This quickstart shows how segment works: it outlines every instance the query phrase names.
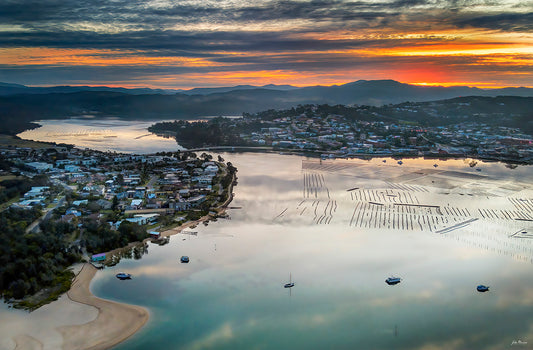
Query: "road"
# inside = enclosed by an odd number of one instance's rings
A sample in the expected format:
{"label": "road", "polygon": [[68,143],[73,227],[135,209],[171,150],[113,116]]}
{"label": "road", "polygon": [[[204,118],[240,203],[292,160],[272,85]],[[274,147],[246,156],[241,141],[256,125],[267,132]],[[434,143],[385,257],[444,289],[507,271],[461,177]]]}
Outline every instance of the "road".
{"label": "road", "polygon": [[[54,210],[61,206],[65,204],[66,197],[64,196],[60,198],[55,206],[45,211],[41,217],[40,218],[36,220],[27,227],[25,232],[28,233],[37,231],[39,227],[39,224],[44,220],[49,220],[52,215]],[[58,180],[54,182],[56,185],[60,185],[64,187],[67,191],[72,191],[72,189],[66,184]]]}

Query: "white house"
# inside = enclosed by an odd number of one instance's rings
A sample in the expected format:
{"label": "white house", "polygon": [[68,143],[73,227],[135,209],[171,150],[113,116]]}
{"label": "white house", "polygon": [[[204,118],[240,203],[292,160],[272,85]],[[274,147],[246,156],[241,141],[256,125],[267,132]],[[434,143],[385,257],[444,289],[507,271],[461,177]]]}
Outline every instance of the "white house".
{"label": "white house", "polygon": [[132,209],[136,210],[141,208],[142,206],[143,200],[141,199],[134,199],[133,201],[132,199],[131,205]]}

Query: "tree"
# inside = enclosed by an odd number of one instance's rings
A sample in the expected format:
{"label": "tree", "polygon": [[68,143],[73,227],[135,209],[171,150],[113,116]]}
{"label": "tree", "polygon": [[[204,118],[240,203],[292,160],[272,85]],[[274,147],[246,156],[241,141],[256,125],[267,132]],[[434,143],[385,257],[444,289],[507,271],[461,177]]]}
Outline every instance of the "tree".
{"label": "tree", "polygon": [[119,201],[116,195],[115,195],[112,200],[112,208],[111,206],[112,211],[117,211],[118,209]]}

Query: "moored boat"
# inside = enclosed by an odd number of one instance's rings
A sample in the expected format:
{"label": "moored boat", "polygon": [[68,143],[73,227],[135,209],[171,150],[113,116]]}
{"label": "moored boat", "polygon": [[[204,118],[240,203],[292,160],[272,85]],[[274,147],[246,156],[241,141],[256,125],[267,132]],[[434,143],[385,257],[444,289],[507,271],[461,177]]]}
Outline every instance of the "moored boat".
{"label": "moored boat", "polygon": [[131,279],[131,274],[126,273],[122,272],[121,272],[117,274],[116,273],[116,277],[121,280]]}
{"label": "moored boat", "polygon": [[284,288],[290,288],[294,287],[295,283],[294,285],[294,282],[292,282],[292,274],[290,274],[290,277],[289,282],[284,284]]}
{"label": "moored boat", "polygon": [[477,291],[480,292],[485,292],[489,291],[489,287],[484,285],[478,285],[477,287]]}
{"label": "moored boat", "polygon": [[389,285],[393,285],[397,284],[401,282],[401,278],[392,276],[388,278],[384,281]]}

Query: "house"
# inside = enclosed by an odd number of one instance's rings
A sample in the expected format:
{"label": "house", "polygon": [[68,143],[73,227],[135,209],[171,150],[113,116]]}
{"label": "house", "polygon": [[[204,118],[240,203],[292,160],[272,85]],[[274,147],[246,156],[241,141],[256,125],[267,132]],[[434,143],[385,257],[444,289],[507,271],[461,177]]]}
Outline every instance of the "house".
{"label": "house", "polygon": [[42,186],[40,187],[32,187],[31,190],[24,194],[24,198],[33,198],[42,196],[43,194],[49,190],[49,187],[47,186]]}
{"label": "house", "polygon": [[32,206],[40,205],[44,205],[45,198],[43,197],[36,197],[36,198],[21,200],[20,202],[16,203],[13,204],[14,207],[20,207],[18,208],[28,209],[34,207]]}
{"label": "house", "polygon": [[63,222],[69,223],[73,221],[76,217],[76,215],[72,214],[64,214],[66,215],[62,215],[60,220]]}
{"label": "house", "polygon": [[205,175],[216,175],[218,171],[218,167],[215,165],[209,165],[205,167],[204,172]]}
{"label": "house", "polygon": [[152,214],[138,214],[133,216],[135,217],[124,219],[127,221],[138,224],[139,225],[144,225],[152,223],[156,220],[159,215],[159,214],[154,213]]}
{"label": "house", "polygon": [[159,239],[161,237],[161,233],[156,231],[150,231],[149,234],[152,239]]}
{"label": "house", "polygon": [[191,207],[191,203],[190,203],[187,201],[177,201],[179,202],[175,202],[174,205],[173,205],[176,210],[180,211],[188,209]]}
{"label": "house", "polygon": [[74,163],[74,161],[69,159],[64,159],[60,160],[56,160],[56,166],[65,165],[75,164]]}
{"label": "house", "polygon": [[143,200],[141,199],[133,199],[130,205],[132,209],[137,210],[141,208],[143,203]]}
{"label": "house", "polygon": [[69,208],[68,210],[67,208],[65,215],[73,215],[77,217],[80,217],[81,215],[81,213],[75,209],[71,208]]}
{"label": "house", "polygon": [[112,208],[112,202],[102,199],[100,199],[95,202],[102,208],[102,209],[107,210]]}
{"label": "house", "polygon": [[193,197],[188,200],[188,202],[192,205],[190,206],[195,206],[200,204],[204,202],[206,200],[206,196],[204,195],[200,195]]}
{"label": "house", "polygon": [[213,176],[209,175],[203,175],[195,177],[192,180],[199,183],[200,184],[204,185],[208,185],[212,183]]}
{"label": "house", "polygon": [[100,253],[102,254],[96,254],[92,255],[91,260],[93,262],[105,261],[106,257],[106,254],[104,253]]}
{"label": "house", "polygon": [[80,167],[75,165],[65,165],[64,169],[66,170],[64,171],[71,172],[78,172],[80,169]]}
{"label": "house", "polygon": [[97,159],[91,158],[87,159],[84,159],[80,162],[84,165],[87,166],[97,164]]}
{"label": "house", "polygon": [[39,162],[28,162],[30,163],[26,163],[25,165],[34,170],[40,173],[41,173],[53,168],[53,165],[51,164]]}
{"label": "house", "polygon": [[182,197],[186,197],[190,195],[190,190],[188,189],[182,189],[178,191],[179,195]]}

